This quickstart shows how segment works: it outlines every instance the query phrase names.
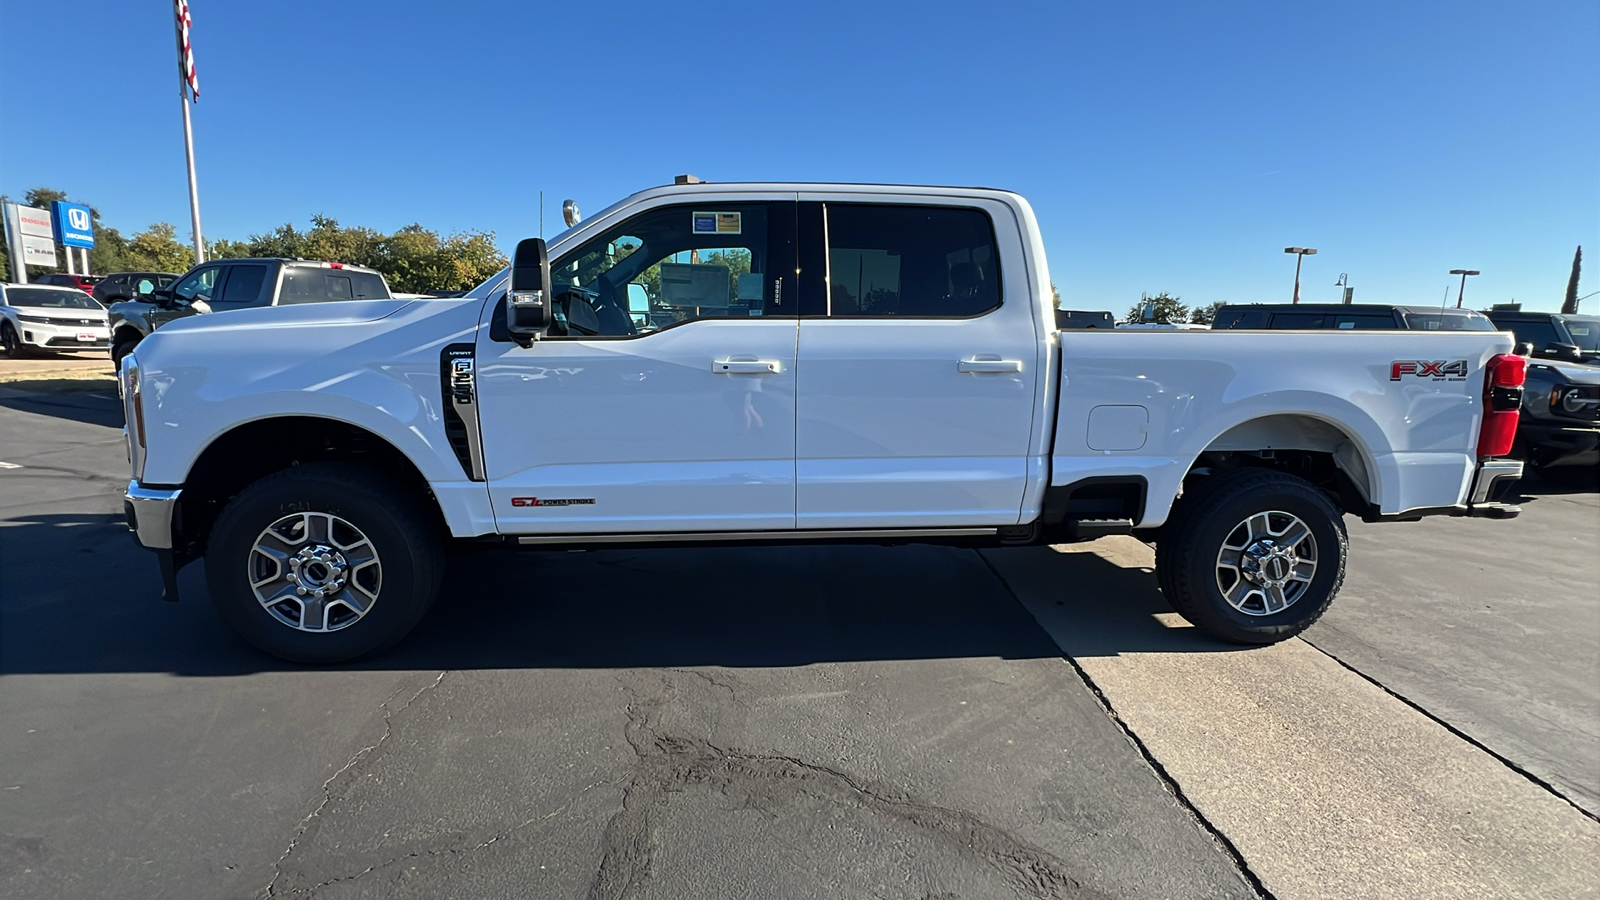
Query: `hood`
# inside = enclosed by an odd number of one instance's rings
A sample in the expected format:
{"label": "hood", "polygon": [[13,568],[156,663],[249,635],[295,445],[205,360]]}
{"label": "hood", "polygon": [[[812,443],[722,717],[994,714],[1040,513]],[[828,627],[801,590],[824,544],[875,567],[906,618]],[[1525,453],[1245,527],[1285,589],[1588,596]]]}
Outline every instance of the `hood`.
{"label": "hood", "polygon": [[185,317],[162,326],[159,332],[166,334],[286,328],[322,325],[345,325],[372,322],[383,319],[418,301],[406,299],[348,300],[266,307]]}
{"label": "hood", "polygon": [[53,321],[72,322],[92,322],[104,324],[107,318],[107,310],[98,308],[91,309],[50,307],[14,306],[12,308],[20,315],[49,318]]}
{"label": "hood", "polygon": [[1569,382],[1577,384],[1600,384],[1600,365],[1581,363],[1564,360],[1540,359],[1529,360],[1529,370],[1541,367],[1549,369],[1566,378]]}

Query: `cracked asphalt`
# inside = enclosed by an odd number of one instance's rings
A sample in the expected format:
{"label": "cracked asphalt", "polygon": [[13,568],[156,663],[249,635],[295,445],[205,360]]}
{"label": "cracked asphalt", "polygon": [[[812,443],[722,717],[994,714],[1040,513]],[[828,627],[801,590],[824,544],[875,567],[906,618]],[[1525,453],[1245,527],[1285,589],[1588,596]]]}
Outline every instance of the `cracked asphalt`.
{"label": "cracked asphalt", "polygon": [[1436,521],[1351,529],[1355,558],[1346,592],[1306,640],[1241,653],[1195,636],[1163,605],[1134,542],[977,553],[945,548],[822,547],[523,554],[466,551],[452,558],[445,594],[415,635],[391,653],[356,666],[322,671],[281,666],[235,639],[206,603],[200,565],[183,572],[184,603],[162,605],[153,564],[119,525],[123,460],[116,403],[84,394],[35,395],[0,387],[0,463],[0,526],[0,895],[8,897],[1050,897],[1587,896],[1599,882],[1600,706],[1600,554],[1600,506],[1593,491],[1563,488],[1538,497],[1518,523]]}

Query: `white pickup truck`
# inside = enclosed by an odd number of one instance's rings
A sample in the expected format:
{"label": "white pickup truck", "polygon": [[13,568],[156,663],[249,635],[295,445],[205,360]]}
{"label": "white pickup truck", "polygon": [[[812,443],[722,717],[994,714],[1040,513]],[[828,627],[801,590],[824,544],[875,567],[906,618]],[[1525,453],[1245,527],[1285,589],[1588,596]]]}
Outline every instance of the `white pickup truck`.
{"label": "white pickup truck", "polygon": [[132,472],[125,510],[141,544],[158,552],[168,599],[177,599],[177,568],[204,554],[211,597],[229,623],[265,652],[304,663],[348,660],[399,641],[435,600],[448,545],[469,540],[543,549],[805,541],[1006,545],[1068,542],[1130,533],[1157,545],[1159,585],[1176,609],[1199,628],[1228,641],[1269,644],[1301,632],[1327,608],[1344,578],[1348,543],[1341,516],[1403,521],[1433,514],[1515,516],[1505,498],[1523,467],[1509,458],[1525,366],[1507,334],[1478,332],[1057,331],[1038,223],[1024,198],[1001,190],[857,185],[691,183],[643,190],[551,241],[523,240],[510,269],[460,299],[366,301],[258,309],[178,320],[149,336],[121,366]]}

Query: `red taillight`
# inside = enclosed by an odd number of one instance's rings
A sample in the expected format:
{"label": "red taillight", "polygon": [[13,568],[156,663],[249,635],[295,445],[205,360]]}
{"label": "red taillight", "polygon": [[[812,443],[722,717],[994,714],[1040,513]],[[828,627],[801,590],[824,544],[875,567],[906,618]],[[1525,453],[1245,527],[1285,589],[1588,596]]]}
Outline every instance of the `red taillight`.
{"label": "red taillight", "polygon": [[1526,358],[1512,354],[1502,354],[1491,358],[1486,366],[1484,404],[1484,419],[1480,431],[1477,454],[1480,458],[1505,456],[1510,453],[1514,442],[1526,376]]}

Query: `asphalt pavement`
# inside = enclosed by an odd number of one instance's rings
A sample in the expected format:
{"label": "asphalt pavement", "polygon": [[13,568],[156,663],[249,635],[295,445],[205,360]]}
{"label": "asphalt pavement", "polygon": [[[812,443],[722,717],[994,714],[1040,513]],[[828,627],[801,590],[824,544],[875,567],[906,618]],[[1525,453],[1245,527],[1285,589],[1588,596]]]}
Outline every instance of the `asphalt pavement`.
{"label": "asphalt pavement", "polygon": [[1600,882],[1600,828],[1591,813],[1596,756],[1600,573],[1582,551],[1600,542],[1600,507],[1591,491],[1540,494],[1519,521],[1353,526],[1351,582],[1309,640],[1244,652],[1198,638],[1159,600],[1142,546],[1130,541],[1012,551],[847,547],[456,554],[441,601],[404,645],[360,665],[319,671],[282,665],[235,639],[206,602],[201,564],[183,572],[184,602],[162,604],[153,562],[124,531],[117,493],[127,476],[114,394],[29,394],[0,386],[0,493],[0,895],[10,897],[524,897],[917,897],[1582,896]]}

